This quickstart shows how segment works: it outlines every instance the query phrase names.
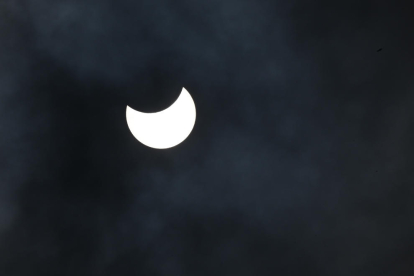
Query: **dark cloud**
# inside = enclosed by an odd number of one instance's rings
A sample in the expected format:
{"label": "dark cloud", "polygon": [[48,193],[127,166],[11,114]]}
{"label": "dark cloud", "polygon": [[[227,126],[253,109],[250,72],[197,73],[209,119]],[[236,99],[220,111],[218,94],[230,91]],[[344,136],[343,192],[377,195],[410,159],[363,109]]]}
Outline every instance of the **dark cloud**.
{"label": "dark cloud", "polygon": [[[40,275],[403,275],[413,275],[413,165],[413,47],[411,13],[401,2],[367,1],[292,1],[281,3],[270,1],[12,1],[0,1],[0,275]],[[125,117],[126,104],[145,112],[160,110],[173,103],[184,85],[191,94],[197,107],[197,120],[193,131],[185,142],[169,150],[155,150],[142,145],[130,134]]]}

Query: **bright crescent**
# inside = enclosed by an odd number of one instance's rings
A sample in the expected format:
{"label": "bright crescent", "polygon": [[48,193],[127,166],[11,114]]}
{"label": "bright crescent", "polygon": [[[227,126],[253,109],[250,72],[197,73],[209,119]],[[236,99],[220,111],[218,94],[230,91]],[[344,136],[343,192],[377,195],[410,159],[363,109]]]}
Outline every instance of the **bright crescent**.
{"label": "bright crescent", "polygon": [[137,111],[127,106],[126,115],[127,123],[130,130],[134,137],[143,144],[149,147],[157,149],[164,149],[173,147],[184,141],[189,135],[194,127],[196,116],[196,110],[194,102],[191,96],[187,90],[183,88],[177,100],[168,108],[159,112],[151,113],[145,113]]}

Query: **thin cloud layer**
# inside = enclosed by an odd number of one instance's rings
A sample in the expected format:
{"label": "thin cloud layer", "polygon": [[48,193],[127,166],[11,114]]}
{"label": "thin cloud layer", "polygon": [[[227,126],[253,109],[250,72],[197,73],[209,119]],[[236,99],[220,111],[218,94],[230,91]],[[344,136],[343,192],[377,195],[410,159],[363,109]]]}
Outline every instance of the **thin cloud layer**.
{"label": "thin cloud layer", "polygon": [[[236,275],[411,275],[414,269],[410,264],[413,256],[412,184],[414,180],[413,165],[413,63],[410,14],[397,3],[349,1],[344,3],[293,1],[284,4],[267,1],[163,1],[1,1],[0,7],[0,270],[6,275]],[[162,109],[175,100],[183,86],[191,93],[197,108],[197,120],[193,131],[185,142],[174,148],[162,151],[144,147],[132,136],[126,124],[125,109],[127,104],[143,111]]]}

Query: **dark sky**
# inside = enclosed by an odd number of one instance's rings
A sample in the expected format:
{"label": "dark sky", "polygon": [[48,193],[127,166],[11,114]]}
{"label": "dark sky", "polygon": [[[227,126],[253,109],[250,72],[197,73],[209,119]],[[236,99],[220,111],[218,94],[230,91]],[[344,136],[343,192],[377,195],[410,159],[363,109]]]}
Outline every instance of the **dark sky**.
{"label": "dark sky", "polygon": [[[136,276],[214,276],[316,275],[321,276],[414,276],[414,20],[409,1],[354,1],[186,0],[116,0],[0,0],[0,276]],[[156,150],[140,144],[129,131],[125,118],[126,104],[146,113],[162,110],[175,101],[183,86],[191,93],[197,108],[197,119],[192,134],[181,144],[168,150]]]}

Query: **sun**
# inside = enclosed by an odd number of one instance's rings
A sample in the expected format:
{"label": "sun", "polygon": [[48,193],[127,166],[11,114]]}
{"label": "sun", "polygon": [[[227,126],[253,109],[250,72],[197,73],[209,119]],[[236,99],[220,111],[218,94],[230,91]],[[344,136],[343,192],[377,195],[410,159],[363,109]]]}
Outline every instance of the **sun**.
{"label": "sun", "polygon": [[157,149],[164,149],[173,147],[184,141],[190,134],[195,124],[196,116],[196,111],[195,104],[191,96],[187,90],[183,88],[177,100],[168,108],[159,112],[151,113],[145,113],[137,111],[127,106],[126,117],[128,126],[131,132],[136,139],[143,144],[149,147]]}

